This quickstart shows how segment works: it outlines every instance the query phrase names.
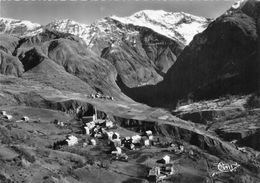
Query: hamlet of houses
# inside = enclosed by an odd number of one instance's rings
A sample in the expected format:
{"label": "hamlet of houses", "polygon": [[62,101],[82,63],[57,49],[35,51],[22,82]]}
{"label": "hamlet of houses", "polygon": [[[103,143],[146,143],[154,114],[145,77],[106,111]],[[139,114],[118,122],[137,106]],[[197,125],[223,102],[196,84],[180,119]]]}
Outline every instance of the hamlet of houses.
{"label": "hamlet of houses", "polygon": [[[147,130],[143,133],[130,136],[122,136],[113,129],[117,128],[113,121],[106,119],[98,119],[96,109],[93,115],[89,116],[82,116],[83,129],[84,133],[89,137],[87,142],[82,143],[84,148],[89,145],[96,146],[98,139],[102,139],[107,140],[111,148],[110,153],[111,151],[112,159],[110,160],[128,161],[128,157],[126,153],[123,152],[123,149],[136,150],[153,146],[156,146],[160,144],[159,139],[155,140],[152,130]],[[158,160],[159,164],[163,164],[152,168],[149,173],[148,178],[156,181],[165,179],[168,176],[174,174],[173,164],[171,164],[170,155],[166,155],[160,160]],[[79,139],[74,135],[67,135],[65,140],[54,143],[53,148],[59,148],[64,145],[73,146],[79,144]],[[6,119],[11,120],[12,116],[7,114],[6,111],[1,111],[0,115]],[[65,127],[64,123],[58,120],[54,120],[54,124],[61,128]],[[15,122],[28,122],[30,119],[26,116]],[[180,146],[177,148],[180,152],[184,151],[184,146]]]}
{"label": "hamlet of houses", "polygon": [[[107,139],[111,147],[111,152],[114,160],[127,161],[129,157],[123,152],[122,148],[126,148],[130,150],[135,150],[139,149],[143,147],[148,147],[156,144],[154,140],[153,132],[150,130],[145,131],[145,133],[134,135],[130,137],[130,136],[123,137],[117,132],[110,130],[115,128],[114,124],[111,120],[105,119],[107,120],[102,120],[98,119],[96,114],[89,117],[85,117],[85,119],[89,119],[92,117],[92,120],[86,120],[84,124],[84,128],[86,135],[93,137],[90,141],[95,141],[89,144],[96,145],[96,141],[93,139],[98,138]],[[157,181],[155,182],[162,180],[166,178],[170,175],[174,174],[174,167],[172,163],[171,164],[171,159],[169,155],[165,155],[161,160],[158,160],[158,166],[153,167],[149,172],[148,178]],[[184,151],[184,146],[180,145],[179,147],[176,147],[176,149],[179,153]],[[175,148],[176,145],[173,144]]]}
{"label": "hamlet of houses", "polygon": [[[6,111],[0,111],[0,117],[1,117],[7,120],[12,120],[13,118],[13,116],[9,114],[8,115]],[[16,121],[17,122],[29,122],[29,120],[30,120],[28,116],[23,116],[21,119]]]}
{"label": "hamlet of houses", "polygon": [[102,99],[113,100],[115,99],[111,96],[106,96],[100,93],[95,93],[97,94],[92,94],[88,96],[89,98],[96,99]]}

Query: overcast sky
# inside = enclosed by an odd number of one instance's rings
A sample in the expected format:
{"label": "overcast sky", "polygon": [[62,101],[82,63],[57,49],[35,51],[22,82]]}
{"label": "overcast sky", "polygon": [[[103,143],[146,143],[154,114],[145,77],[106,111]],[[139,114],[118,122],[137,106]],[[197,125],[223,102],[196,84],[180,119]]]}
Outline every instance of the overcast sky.
{"label": "overcast sky", "polygon": [[215,18],[221,14],[226,10],[233,4],[234,0],[92,0],[80,1],[80,0],[72,2],[68,0],[64,2],[58,1],[42,1],[35,0],[33,3],[31,0],[26,1],[22,0],[18,1],[0,1],[1,8],[0,13],[0,17],[16,18],[14,19],[28,20],[39,23],[44,25],[55,19],[65,19],[69,18],[79,22],[88,24],[93,22],[97,19],[107,16],[113,15],[124,16],[128,16],[138,11],[145,9],[152,9],[157,10],[161,9],[167,11],[174,12],[181,11],[192,14],[206,17]]}

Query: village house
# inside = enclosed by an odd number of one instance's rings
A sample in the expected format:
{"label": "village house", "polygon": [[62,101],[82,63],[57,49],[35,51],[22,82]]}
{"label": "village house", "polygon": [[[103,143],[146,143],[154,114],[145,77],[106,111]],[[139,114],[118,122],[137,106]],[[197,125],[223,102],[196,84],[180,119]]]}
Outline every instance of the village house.
{"label": "village house", "polygon": [[0,114],[4,116],[7,115],[6,111],[0,111]]}
{"label": "village house", "polygon": [[65,126],[64,122],[58,121],[57,125],[61,127],[64,127]]}
{"label": "village house", "polygon": [[162,162],[165,164],[169,164],[170,162],[170,156],[166,155],[162,158]]}
{"label": "village house", "polygon": [[150,169],[148,176],[148,180],[151,182],[159,182],[165,179],[170,175],[173,175],[175,172],[174,168],[172,164],[167,164],[160,167],[156,167],[158,166],[151,168],[153,169]]}
{"label": "village house", "polygon": [[170,175],[174,174],[175,171],[174,168],[173,164],[167,164],[161,167],[161,171],[163,174]]}
{"label": "village house", "polygon": [[6,114],[5,116],[4,114],[4,118],[8,120],[10,120],[14,117],[11,115]]}
{"label": "village house", "polygon": [[68,146],[72,146],[77,144],[78,142],[78,138],[72,135],[68,136],[66,140],[68,144]]}
{"label": "village house", "polygon": [[24,116],[20,119],[26,122],[30,121],[29,120],[29,117],[28,116]]}
{"label": "village house", "polygon": [[151,141],[155,140],[154,139],[154,137],[152,135],[147,138]]}
{"label": "village house", "polygon": [[95,139],[91,139],[90,142],[91,145],[96,146],[97,144],[96,140]]}
{"label": "village house", "polygon": [[136,136],[132,136],[132,143],[136,144],[140,143],[142,138],[141,137],[140,135],[134,135]]}
{"label": "village house", "polygon": [[125,138],[126,142],[127,141],[132,139],[128,136],[126,137]]}
{"label": "village house", "polygon": [[147,136],[151,136],[152,135],[152,131],[150,130],[148,130],[147,132],[146,130],[146,134]]}
{"label": "village house", "polygon": [[244,153],[246,153],[247,152],[245,147],[237,147],[238,150]]}
{"label": "village house", "polygon": [[96,126],[94,122],[89,122],[91,123],[87,123],[86,125],[89,129],[90,130],[91,130]]}
{"label": "village house", "polygon": [[83,145],[83,147],[87,147],[88,143],[87,145],[87,142],[84,142]]}
{"label": "village house", "polygon": [[184,147],[185,146],[181,145],[178,147],[180,148],[180,152],[183,152],[184,151]]}
{"label": "village house", "polygon": [[112,135],[113,137],[114,132],[106,132],[107,139],[108,138],[111,142],[112,139]]}
{"label": "village house", "polygon": [[150,146],[150,141],[145,135],[144,138],[143,136],[141,140],[142,144],[142,145],[147,146],[145,147]]}
{"label": "village house", "polygon": [[106,128],[108,128],[109,129],[114,127],[114,125],[112,121],[108,120],[106,120],[105,123]]}
{"label": "village house", "polygon": [[158,179],[161,173],[160,172],[160,167],[153,167],[153,168],[149,170],[148,179],[149,181],[153,182],[157,182]]}
{"label": "village house", "polygon": [[145,132],[146,135],[150,141],[153,141],[154,139],[153,134],[151,130],[149,130]]}
{"label": "village house", "polygon": [[111,152],[111,154],[118,155],[120,155],[122,153],[122,149],[119,147],[115,147],[115,150]]}
{"label": "village house", "polygon": [[98,119],[97,115],[97,111],[96,108],[92,107],[94,108],[91,108],[88,112],[86,116],[82,116],[82,118],[81,118],[83,123],[86,124],[90,122],[96,121]]}
{"label": "village house", "polygon": [[135,150],[136,149],[134,144],[131,143],[130,145],[130,149],[133,150]]}
{"label": "village house", "polygon": [[84,129],[85,129],[85,133],[86,135],[90,135],[90,131],[89,127],[85,126]]}

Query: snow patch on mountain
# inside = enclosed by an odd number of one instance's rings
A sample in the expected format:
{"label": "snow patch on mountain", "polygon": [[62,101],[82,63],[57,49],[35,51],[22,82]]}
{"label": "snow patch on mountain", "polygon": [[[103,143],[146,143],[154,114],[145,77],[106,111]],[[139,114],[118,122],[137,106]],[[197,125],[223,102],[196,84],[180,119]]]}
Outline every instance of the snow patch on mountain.
{"label": "snow patch on mountain", "polygon": [[64,19],[66,20],[56,20],[47,25],[46,24],[46,28],[52,29],[60,32],[69,33],[80,37],[84,37],[85,35],[89,33],[90,26],[88,25],[79,23],[75,21],[68,19]]}
{"label": "snow patch on mountain", "polygon": [[111,31],[111,25],[104,19],[99,20],[94,23],[89,25],[80,23],[69,19],[64,19],[66,20],[56,20],[46,25],[46,28],[54,30],[61,32],[69,33],[80,37],[81,38],[86,42],[86,44],[91,46],[91,43],[94,38],[98,35],[99,36],[101,36],[108,33],[108,29],[110,33]]}

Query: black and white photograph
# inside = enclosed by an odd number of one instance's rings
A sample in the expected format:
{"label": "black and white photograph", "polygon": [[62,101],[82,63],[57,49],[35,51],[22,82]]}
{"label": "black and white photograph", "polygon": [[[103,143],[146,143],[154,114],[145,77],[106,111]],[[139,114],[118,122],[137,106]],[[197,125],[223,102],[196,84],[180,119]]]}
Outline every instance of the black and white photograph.
{"label": "black and white photograph", "polygon": [[260,183],[260,0],[0,0],[0,183]]}

